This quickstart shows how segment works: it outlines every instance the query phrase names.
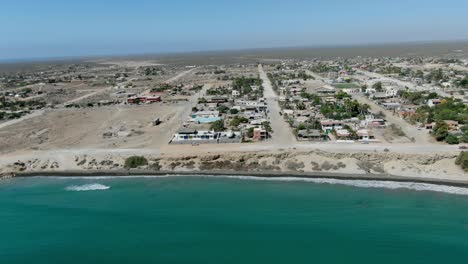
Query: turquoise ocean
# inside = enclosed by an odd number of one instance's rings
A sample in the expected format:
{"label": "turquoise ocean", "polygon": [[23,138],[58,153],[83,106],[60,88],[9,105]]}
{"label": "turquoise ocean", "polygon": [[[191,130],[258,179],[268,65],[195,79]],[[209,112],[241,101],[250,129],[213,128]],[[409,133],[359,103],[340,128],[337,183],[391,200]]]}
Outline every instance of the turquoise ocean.
{"label": "turquoise ocean", "polygon": [[219,178],[211,177],[71,178],[35,177],[13,179],[0,182],[0,263],[45,263],[287,263],[468,263],[468,189],[421,184],[380,182],[325,180],[293,180],[289,179],[263,180],[246,177]]}

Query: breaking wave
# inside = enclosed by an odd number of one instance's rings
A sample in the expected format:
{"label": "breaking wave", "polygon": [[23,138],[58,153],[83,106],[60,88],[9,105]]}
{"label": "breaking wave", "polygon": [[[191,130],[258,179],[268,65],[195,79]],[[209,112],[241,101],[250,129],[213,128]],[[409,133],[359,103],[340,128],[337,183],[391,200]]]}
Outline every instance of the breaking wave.
{"label": "breaking wave", "polygon": [[404,182],[389,181],[367,180],[356,180],[320,178],[309,178],[287,177],[267,178],[251,176],[226,176],[226,178],[230,178],[248,180],[280,181],[299,181],[316,183],[318,184],[345,185],[363,188],[380,188],[396,190],[397,189],[405,189],[419,191],[425,191],[440,192],[452,194],[463,195],[468,195],[468,188],[444,185],[432,184],[426,183]]}
{"label": "breaking wave", "polygon": [[[362,188],[378,188],[395,190],[400,189],[404,189],[416,191],[426,191],[437,192],[460,195],[468,195],[468,188],[438,184],[425,183],[392,181],[370,180],[341,179],[321,178],[282,177],[241,176],[227,175],[155,175],[153,176],[105,176],[83,177],[56,177],[54,178],[73,179],[93,179],[97,180],[116,179],[154,178],[188,177],[223,178],[244,180],[267,181],[301,182],[307,182],[320,184],[343,185],[352,186]],[[100,184],[87,184],[87,185],[67,187],[67,190],[79,191],[98,190],[103,190],[111,188]]]}
{"label": "breaking wave", "polygon": [[96,183],[92,183],[94,184],[75,185],[69,186],[65,188],[68,191],[88,191],[105,190],[110,189],[110,187],[108,186]]}

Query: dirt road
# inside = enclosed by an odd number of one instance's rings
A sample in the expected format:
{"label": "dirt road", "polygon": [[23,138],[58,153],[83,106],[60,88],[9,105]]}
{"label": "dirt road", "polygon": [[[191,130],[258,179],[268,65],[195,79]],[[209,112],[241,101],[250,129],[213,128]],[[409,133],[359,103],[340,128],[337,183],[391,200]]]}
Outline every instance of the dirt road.
{"label": "dirt road", "polygon": [[16,124],[21,122],[44,114],[45,110],[44,110],[40,109],[42,110],[37,110],[20,118],[11,120],[1,123],[0,124],[0,129],[2,129],[11,125]]}
{"label": "dirt road", "polygon": [[174,82],[188,74],[194,71],[195,69],[196,71],[196,68],[192,68],[192,69],[185,71],[184,71],[169,79],[164,82],[169,83]]}
{"label": "dirt road", "polygon": [[213,84],[205,84],[201,90],[197,93],[193,95],[190,97],[188,102],[184,104],[184,106],[182,110],[178,112],[175,116],[168,121],[168,126],[170,129],[164,133],[165,137],[167,137],[167,143],[171,139],[172,135],[178,130],[189,117],[191,113],[192,109],[192,107],[196,106],[197,103],[199,98],[206,94],[207,89],[208,89],[213,86],[211,85]]}
{"label": "dirt road", "polygon": [[281,109],[278,102],[278,95],[274,91],[270,81],[263,69],[261,63],[258,67],[260,77],[263,82],[264,92],[264,96],[267,102],[270,119],[271,126],[273,130],[273,134],[272,143],[278,146],[288,146],[295,143],[296,141],[293,134],[288,125],[284,119],[280,114]]}
{"label": "dirt road", "polygon": [[386,117],[385,118],[389,123],[394,124],[399,127],[405,132],[406,136],[410,139],[414,138],[414,143],[419,144],[426,144],[430,143],[430,136],[426,130],[419,130],[414,126],[410,124],[404,120],[396,116],[391,112],[378,105],[371,100],[364,96],[354,94],[353,97],[355,99],[360,103],[369,105],[373,113],[379,113],[380,111],[384,113]]}

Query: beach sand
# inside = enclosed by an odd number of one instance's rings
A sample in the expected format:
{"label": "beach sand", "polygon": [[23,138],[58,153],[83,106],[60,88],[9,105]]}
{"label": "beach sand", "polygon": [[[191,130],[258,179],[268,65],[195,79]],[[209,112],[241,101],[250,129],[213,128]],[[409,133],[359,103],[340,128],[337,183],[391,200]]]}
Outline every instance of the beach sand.
{"label": "beach sand", "polygon": [[[291,176],[324,176],[366,179],[395,180],[408,180],[428,182],[449,182],[468,183],[468,175],[459,167],[455,164],[456,154],[409,154],[382,152],[329,152],[320,150],[308,151],[291,150],[277,151],[227,152],[172,154],[163,154],[155,153],[150,150],[131,150],[109,151],[104,150],[86,151],[42,151],[19,153],[14,153],[0,160],[0,173],[6,174],[13,173],[20,176],[40,175],[151,175],[187,173],[192,174],[266,175]],[[149,165],[129,170],[124,167],[125,159],[133,155],[140,155],[146,157]]]}

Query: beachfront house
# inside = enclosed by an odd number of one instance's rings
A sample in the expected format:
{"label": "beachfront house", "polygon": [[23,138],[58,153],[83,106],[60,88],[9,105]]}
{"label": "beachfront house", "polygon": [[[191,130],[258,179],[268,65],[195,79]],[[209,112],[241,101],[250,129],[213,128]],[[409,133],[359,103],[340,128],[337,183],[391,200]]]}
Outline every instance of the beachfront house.
{"label": "beachfront house", "polygon": [[351,132],[346,129],[337,129],[336,132],[336,138],[339,139],[349,139],[350,135],[351,137]]}
{"label": "beachfront house", "polygon": [[362,130],[358,130],[356,133],[358,137],[358,140],[365,141],[367,141],[375,139],[373,132],[366,129],[360,129]]}
{"label": "beachfront house", "polygon": [[302,140],[319,141],[325,141],[329,139],[328,135],[319,130],[311,129],[308,130],[306,129],[302,130],[299,130],[297,134],[297,136],[298,140]]}
{"label": "beachfront house", "polygon": [[213,131],[198,131],[195,129],[183,128],[176,133],[171,141],[173,143],[178,143],[186,141],[216,141],[218,137],[218,133],[217,133]]}

